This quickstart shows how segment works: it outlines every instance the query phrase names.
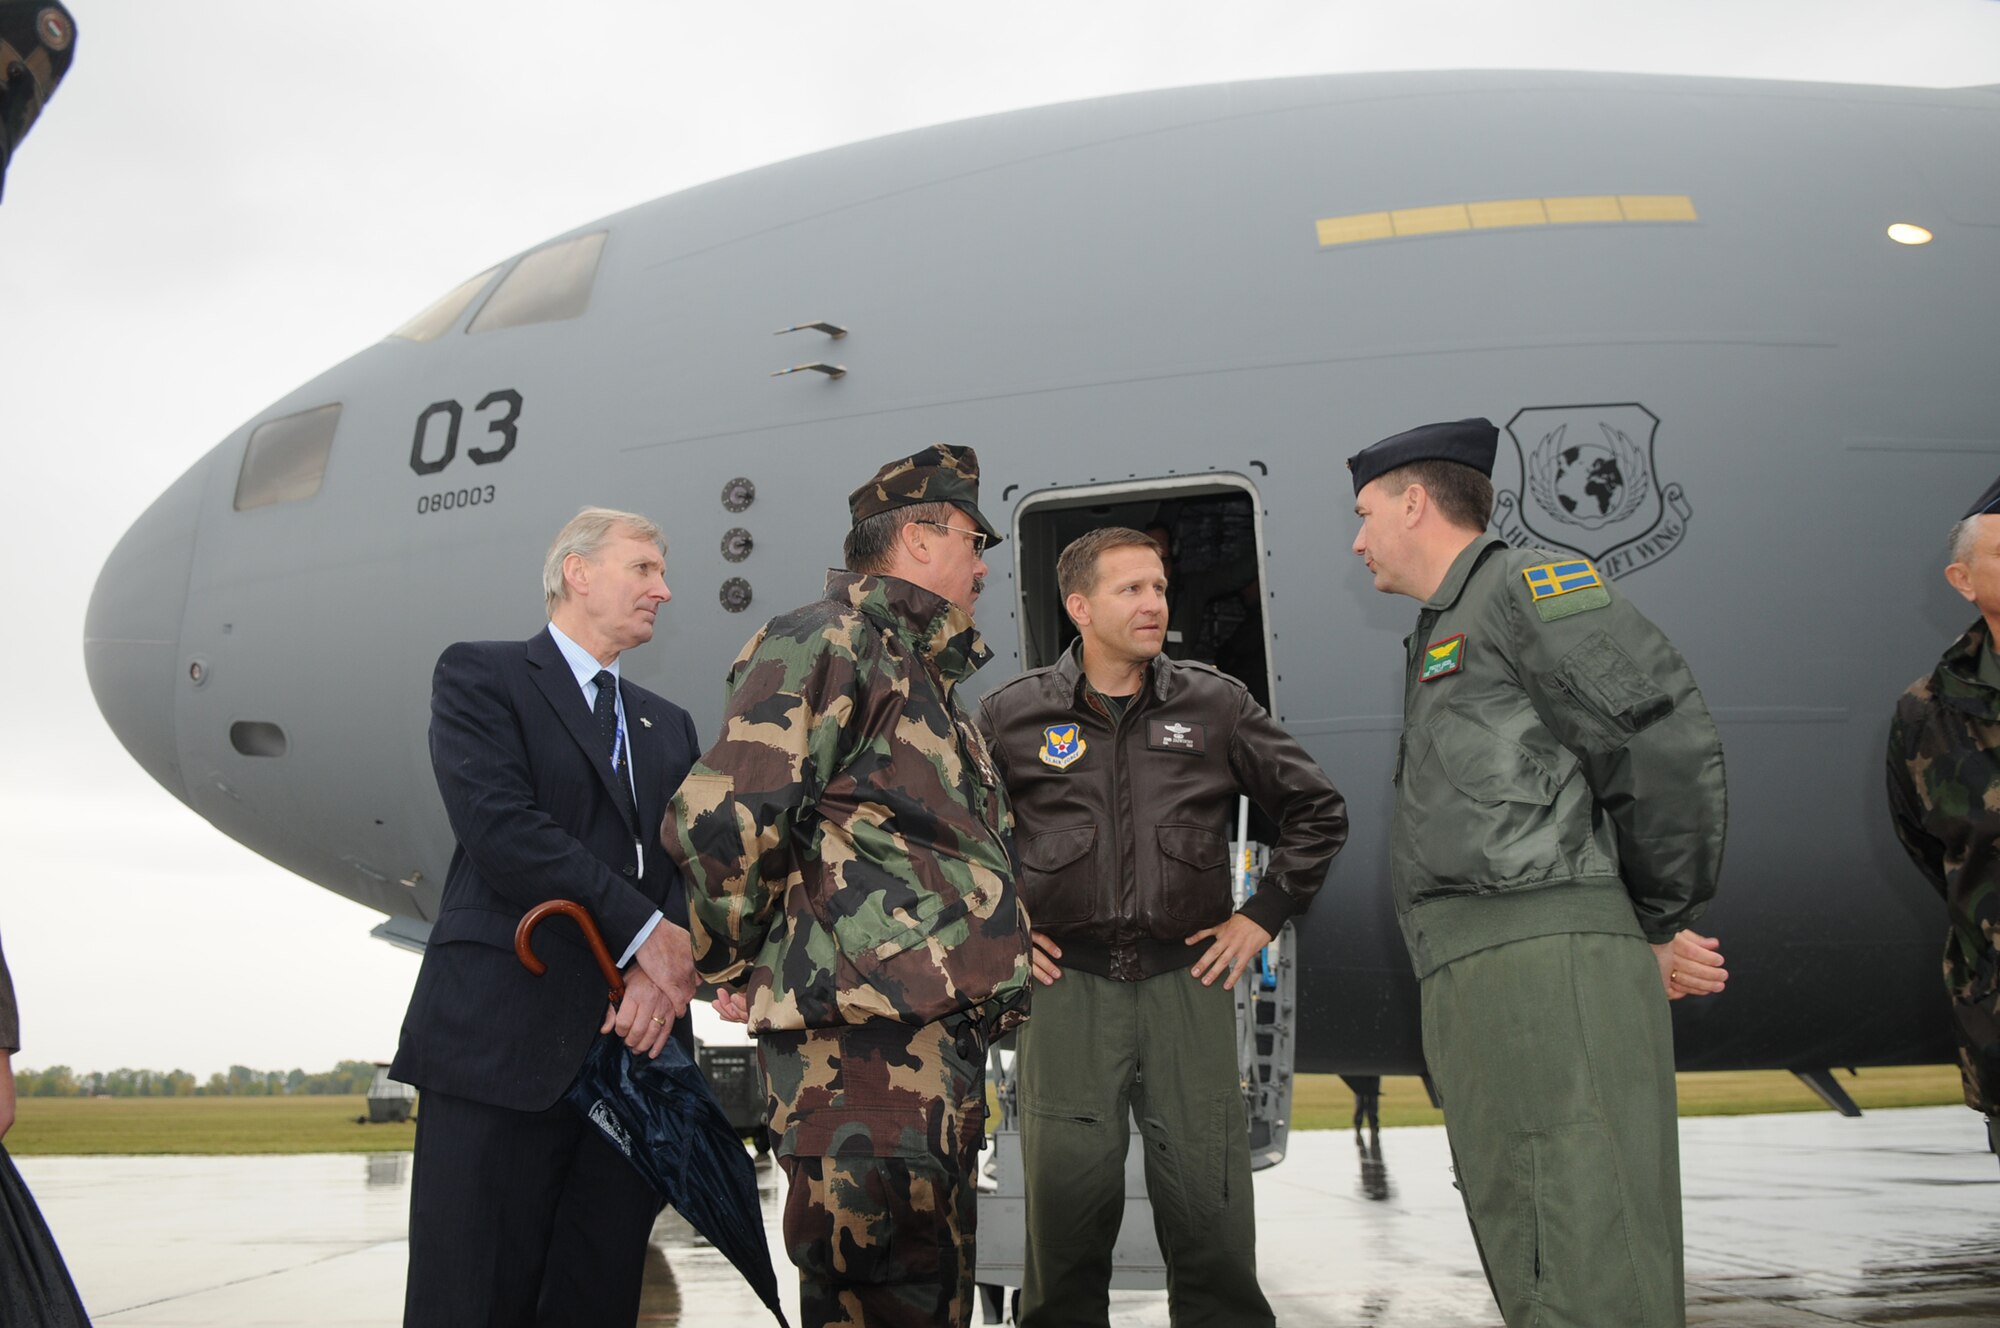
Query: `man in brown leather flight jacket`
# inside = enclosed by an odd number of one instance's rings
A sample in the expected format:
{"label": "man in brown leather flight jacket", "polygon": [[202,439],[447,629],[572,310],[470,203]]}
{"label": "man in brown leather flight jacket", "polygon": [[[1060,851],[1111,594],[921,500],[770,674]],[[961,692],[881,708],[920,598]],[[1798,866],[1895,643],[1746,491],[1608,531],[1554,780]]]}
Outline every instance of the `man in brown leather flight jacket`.
{"label": "man in brown leather flight jacket", "polygon": [[[1321,769],[1232,676],[1165,656],[1167,578],[1153,541],[1137,530],[1105,528],[1076,539],[1058,559],[1057,582],[1081,639],[1057,664],[1020,675],[985,698],[980,719],[1016,812],[1020,892],[1034,930],[1037,989],[1032,1018],[1020,1031],[1017,1062],[1027,1203],[1027,1250],[1020,1322],[1027,1328],[1106,1323],[1112,1252],[1123,1210],[1129,1114],[1136,1112],[1175,1322],[1271,1326],[1274,1314],[1257,1286],[1246,1111],[1238,1079],[1232,986],[1285,921],[1306,909],[1347,835],[1345,803]],[[1233,911],[1229,848],[1238,796],[1246,795],[1280,826],[1279,840],[1256,893]]]}

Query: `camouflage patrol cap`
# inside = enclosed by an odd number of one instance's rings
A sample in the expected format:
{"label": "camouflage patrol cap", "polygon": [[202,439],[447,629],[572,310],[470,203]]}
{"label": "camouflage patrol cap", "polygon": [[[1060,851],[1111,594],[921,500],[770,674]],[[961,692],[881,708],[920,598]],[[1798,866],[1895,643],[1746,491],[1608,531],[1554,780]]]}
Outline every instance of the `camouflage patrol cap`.
{"label": "camouflage patrol cap", "polygon": [[913,455],[884,465],[873,478],[850,494],[849,502],[853,523],[905,506],[940,502],[953,504],[965,512],[988,538],[988,547],[1002,543],[1002,536],[977,506],[979,470],[976,453],[972,448],[935,444]]}
{"label": "camouflage patrol cap", "polygon": [[1376,442],[1348,459],[1356,495],[1372,480],[1399,467],[1423,460],[1444,460],[1466,465],[1490,477],[1497,452],[1497,427],[1481,416],[1457,421],[1420,426]]}

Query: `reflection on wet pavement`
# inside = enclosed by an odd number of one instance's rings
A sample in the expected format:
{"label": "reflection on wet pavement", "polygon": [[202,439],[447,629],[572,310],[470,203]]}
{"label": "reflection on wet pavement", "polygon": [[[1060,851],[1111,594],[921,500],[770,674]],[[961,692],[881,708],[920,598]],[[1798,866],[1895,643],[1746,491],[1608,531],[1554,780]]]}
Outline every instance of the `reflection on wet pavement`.
{"label": "reflection on wet pavement", "polygon": [[[1975,1117],[1959,1107],[1875,1112],[1857,1121],[1826,1114],[1684,1120],[1682,1126],[1690,1323],[1705,1328],[1799,1328],[1837,1324],[1963,1328],[2000,1324],[2000,1173]],[[409,1175],[408,1154],[265,1158],[33,1158],[17,1160],[63,1248],[87,1307],[100,1325],[386,1325],[400,1322]],[[1498,1328],[1452,1179],[1442,1129],[1406,1127],[1360,1137],[1343,1130],[1293,1133],[1288,1161],[1256,1177],[1260,1272],[1281,1324],[1411,1328]],[[728,1263],[669,1211],[656,1223],[642,1297],[643,1325],[770,1322]],[[757,1171],[787,1314],[796,1311],[796,1281],[780,1250],[781,1175],[766,1162]],[[1169,1320],[1165,1292],[1118,1292],[1112,1301],[1114,1325],[1164,1325]]]}

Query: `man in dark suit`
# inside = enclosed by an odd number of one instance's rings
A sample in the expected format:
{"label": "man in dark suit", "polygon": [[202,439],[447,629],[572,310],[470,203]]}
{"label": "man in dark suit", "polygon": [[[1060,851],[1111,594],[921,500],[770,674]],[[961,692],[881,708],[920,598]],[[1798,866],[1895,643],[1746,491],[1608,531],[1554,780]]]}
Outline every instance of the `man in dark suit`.
{"label": "man in dark suit", "polygon": [[[647,843],[700,747],[686,711],[618,676],[620,654],[651,639],[657,610],[671,597],[663,576],[664,540],[654,524],[630,513],[585,508],[555,539],[543,568],[550,627],[525,642],[460,642],[443,652],[434,675],[430,742],[435,775],[458,843],[390,1073],[421,1088],[412,1199],[405,1325],[632,1325],[647,1240],[661,1200],[562,1096],[597,1034],[613,1030],[636,1052],[657,1055],[670,1035],[693,1047],[685,1012],[695,989],[682,888],[672,861]],[[586,905],[627,975],[624,1001],[608,1010],[603,981],[575,925],[556,918],[535,935],[548,973],[531,977],[513,954],[514,928],[529,907],[560,897]]]}

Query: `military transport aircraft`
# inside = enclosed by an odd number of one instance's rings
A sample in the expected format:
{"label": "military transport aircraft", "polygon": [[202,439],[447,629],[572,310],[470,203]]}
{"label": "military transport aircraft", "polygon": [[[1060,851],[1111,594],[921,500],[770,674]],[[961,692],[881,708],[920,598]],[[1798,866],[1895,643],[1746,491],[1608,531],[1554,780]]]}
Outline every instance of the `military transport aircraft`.
{"label": "military transport aircraft", "polygon": [[86,659],[98,705],[134,758],[200,815],[278,864],[387,915],[378,935],[421,945],[452,847],[426,755],[429,672],[445,643],[539,628],[538,563],[551,532],[586,502],[643,510],[668,530],[674,604],[627,668],[716,728],[727,663],[762,617],[817,596],[847,524],[843,495],[884,459],[941,439],[979,449],[987,510],[1009,527],[978,617],[998,656],[978,685],[1048,661],[1064,640],[1052,564],[1066,539],[1107,521],[1172,529],[1187,632],[1227,655],[1349,796],[1354,836],[1296,944],[1300,1069],[1420,1072],[1416,992],[1388,902],[1385,852],[1409,602],[1379,595],[1347,548],[1354,529],[1345,455],[1415,423],[1484,414],[1503,426],[1495,527],[1510,539],[1595,558],[1683,648],[1723,729],[1733,811],[1723,891],[1706,921],[1730,957],[1730,990],[1674,1009],[1683,1068],[1854,1066],[1951,1058],[1938,966],[1943,912],[1891,839],[1881,773],[1889,707],[1970,614],[1937,577],[1947,525],[1997,470],[2000,410],[2000,93],[1637,76],[1490,72],[1342,76],[1198,87],[1023,111],[866,141],[680,192],[579,228],[476,274],[375,345],[275,401],[201,458],[131,527],[103,570],[87,614]]}

